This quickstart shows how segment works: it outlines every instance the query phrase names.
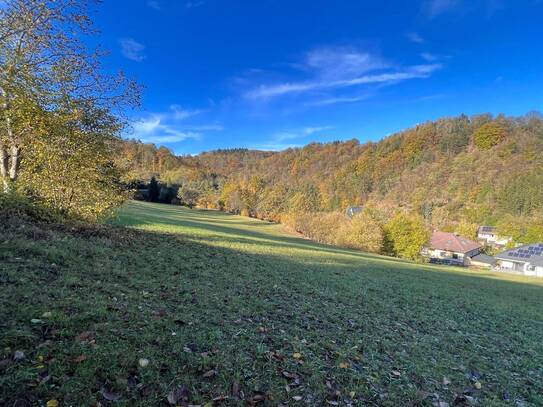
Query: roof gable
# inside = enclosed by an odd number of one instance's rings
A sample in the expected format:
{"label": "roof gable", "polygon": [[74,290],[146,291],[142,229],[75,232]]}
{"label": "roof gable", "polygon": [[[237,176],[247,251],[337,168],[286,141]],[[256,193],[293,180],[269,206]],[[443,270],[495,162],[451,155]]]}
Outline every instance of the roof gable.
{"label": "roof gable", "polygon": [[430,243],[430,247],[434,249],[442,250],[461,253],[466,253],[482,247],[479,243],[470,240],[452,233],[443,232],[439,231],[435,231],[432,235]]}

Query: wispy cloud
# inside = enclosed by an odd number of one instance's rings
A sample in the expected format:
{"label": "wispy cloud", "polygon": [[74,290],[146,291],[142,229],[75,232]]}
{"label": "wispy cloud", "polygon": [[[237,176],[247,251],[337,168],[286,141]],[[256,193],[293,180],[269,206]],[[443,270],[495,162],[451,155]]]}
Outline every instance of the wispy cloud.
{"label": "wispy cloud", "polygon": [[208,132],[222,131],[224,129],[222,125],[216,123],[206,124],[196,124],[186,123],[186,119],[199,115],[206,111],[203,109],[196,109],[184,108],[177,104],[171,104],[167,111],[159,113],[153,113],[132,122],[132,133],[126,135],[129,137],[135,138],[145,142],[158,144],[171,143],[178,143],[188,139],[200,139]]}
{"label": "wispy cloud", "polygon": [[156,10],[161,10],[161,6],[159,2],[155,0],[151,0],[147,1],[147,6]]}
{"label": "wispy cloud", "polygon": [[421,57],[428,62],[434,62],[440,59],[439,58],[439,57],[434,54],[426,52],[420,54]]}
{"label": "wispy cloud", "polygon": [[391,72],[387,72],[363,75],[354,77],[336,78],[326,80],[324,79],[302,82],[297,82],[283,83],[271,85],[262,85],[246,93],[246,97],[253,99],[267,99],[283,95],[301,93],[311,91],[329,90],[339,88],[343,88],[369,84],[381,84],[398,82],[418,78],[427,78],[434,72],[443,66],[440,64],[428,64],[411,66]]}
{"label": "wispy cloud", "polygon": [[444,13],[448,12],[452,10],[459,4],[459,0],[428,0],[423,6],[425,12],[428,16],[432,18]]}
{"label": "wispy cloud", "polygon": [[178,120],[183,120],[193,116],[195,116],[203,112],[203,110],[199,109],[185,109],[181,106],[176,104],[172,104],[171,106],[170,104],[170,109],[173,114],[173,117]]}
{"label": "wispy cloud", "polygon": [[324,131],[330,130],[334,128],[333,126],[322,126],[318,127],[307,127],[303,129],[303,133],[306,135],[310,135],[316,133],[320,133]]}
{"label": "wispy cloud", "polygon": [[334,129],[334,126],[315,126],[311,127],[306,127],[301,129],[284,131],[279,132],[273,135],[268,145],[276,145],[283,144],[282,142],[289,140],[294,140],[303,138],[311,135],[325,132],[325,131]]}
{"label": "wispy cloud", "polygon": [[425,41],[418,33],[414,32],[409,32],[405,34],[405,35],[408,40],[414,43],[418,43],[420,44],[425,42]]}
{"label": "wispy cloud", "polygon": [[305,105],[312,106],[324,106],[336,104],[347,103],[353,103],[361,101],[367,99],[367,97],[334,97],[330,98],[326,98],[313,101],[305,103],[307,104]]}
{"label": "wispy cloud", "polygon": [[124,56],[129,59],[134,61],[139,62],[143,61],[146,57],[144,54],[145,46],[131,38],[124,38],[119,41],[121,46],[121,51]]}
{"label": "wispy cloud", "polygon": [[132,124],[133,132],[132,137],[142,141],[142,142],[159,144],[166,143],[175,143],[183,141],[187,139],[199,139],[201,136],[201,132],[181,131],[170,125],[163,123],[163,118],[156,116],[154,116],[148,119],[135,122]]}
{"label": "wispy cloud", "polygon": [[185,3],[185,7],[189,9],[199,7],[205,4],[205,1],[203,0],[194,0],[192,1],[188,1]]}

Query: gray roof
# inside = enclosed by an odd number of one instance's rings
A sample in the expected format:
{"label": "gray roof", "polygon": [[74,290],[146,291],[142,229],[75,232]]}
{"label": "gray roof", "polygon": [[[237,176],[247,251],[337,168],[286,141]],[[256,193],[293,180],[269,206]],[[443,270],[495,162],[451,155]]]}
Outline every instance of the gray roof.
{"label": "gray roof", "polygon": [[476,261],[476,262],[488,264],[493,265],[496,263],[496,259],[495,258],[485,254],[481,253],[475,256],[471,257],[472,261]]}
{"label": "gray roof", "polygon": [[530,263],[531,265],[543,267],[543,243],[535,243],[526,245],[505,251],[495,256],[496,259],[506,260],[511,261],[525,263]]}

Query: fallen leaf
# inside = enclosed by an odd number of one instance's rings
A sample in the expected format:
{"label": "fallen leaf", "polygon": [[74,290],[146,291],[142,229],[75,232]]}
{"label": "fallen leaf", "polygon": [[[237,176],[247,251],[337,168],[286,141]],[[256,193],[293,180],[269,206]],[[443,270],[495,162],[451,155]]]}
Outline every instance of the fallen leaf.
{"label": "fallen leaf", "polygon": [[297,352],[293,354],[293,358],[297,360],[301,359],[302,358],[302,354]]}
{"label": "fallen leaf", "polygon": [[393,376],[398,377],[402,376],[401,375],[401,372],[397,371],[398,370],[394,370],[391,372]]}
{"label": "fallen leaf", "polygon": [[217,370],[213,369],[211,370],[210,370],[204,373],[203,376],[205,378],[209,378],[214,376],[218,374]]}
{"label": "fallen leaf", "polygon": [[41,317],[44,318],[51,318],[52,316],[52,312],[48,311],[46,312],[44,312]]}
{"label": "fallen leaf", "polygon": [[139,366],[143,368],[147,367],[149,364],[149,360],[145,358],[140,358],[138,362]]}
{"label": "fallen leaf", "polygon": [[480,382],[478,381],[477,380],[474,384],[474,388],[479,390],[479,388],[480,390],[482,386]]}
{"label": "fallen leaf", "polygon": [[181,385],[171,390],[167,397],[167,401],[172,405],[176,405],[180,403],[181,402],[188,402],[189,396],[190,398],[190,393],[188,387],[184,385]]}
{"label": "fallen leaf", "polygon": [[83,343],[92,341],[93,340],[95,336],[94,332],[89,331],[85,331],[76,336],[75,341]]}
{"label": "fallen leaf", "polygon": [[231,393],[232,393],[232,397],[236,399],[240,399],[242,397],[240,396],[241,388],[240,383],[236,381],[235,380],[232,384],[232,388]]}
{"label": "fallen leaf", "polygon": [[13,359],[16,361],[20,361],[25,359],[25,353],[22,351],[19,350],[15,351]]}
{"label": "fallen leaf", "polygon": [[112,390],[108,390],[104,388],[102,388],[101,393],[105,400],[106,399],[108,401],[116,401],[120,399],[121,398],[121,394],[117,393]]}
{"label": "fallen leaf", "polygon": [[221,395],[219,396],[218,396],[212,399],[212,401],[216,403],[224,401],[228,399],[229,397],[225,395]]}
{"label": "fallen leaf", "polygon": [[81,356],[76,357],[73,359],[71,360],[75,363],[81,363],[87,359],[87,356],[83,355],[79,355]]}
{"label": "fallen leaf", "polygon": [[250,404],[248,405],[255,405],[261,402],[266,400],[266,394],[262,392],[255,392],[251,397],[251,398],[246,401]]}
{"label": "fallen leaf", "polygon": [[50,399],[52,400],[48,400],[46,404],[46,407],[57,407],[59,406],[59,402],[55,399]]}
{"label": "fallen leaf", "polygon": [[349,363],[345,362],[341,362],[339,365],[340,368],[343,369],[347,369],[349,367]]}
{"label": "fallen leaf", "polygon": [[301,396],[293,396],[293,398],[292,396],[293,400],[298,401],[300,401],[304,398]]}

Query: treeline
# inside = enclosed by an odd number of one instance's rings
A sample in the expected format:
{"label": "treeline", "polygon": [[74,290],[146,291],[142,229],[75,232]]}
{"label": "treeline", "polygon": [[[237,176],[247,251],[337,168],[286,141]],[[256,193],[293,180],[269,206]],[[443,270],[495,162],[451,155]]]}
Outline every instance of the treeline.
{"label": "treeline", "polygon": [[[473,238],[479,225],[497,225],[501,234],[512,235],[517,242],[543,240],[543,119],[538,113],[515,118],[486,114],[469,117],[465,115],[428,122],[386,138],[380,142],[360,144],[357,140],[321,144],[313,143],[303,148],[291,149],[276,153],[243,150],[229,150],[206,153],[195,157],[177,157],[165,149],[130,141],[123,146],[134,156],[134,151],[146,150],[152,166],[139,159],[129,162],[128,173],[147,171],[146,177],[155,176],[163,188],[173,188],[176,192],[170,202],[218,209],[286,224],[311,238],[345,246],[356,246],[354,235],[337,237],[334,225],[346,223],[344,230],[355,229],[357,220],[345,218],[344,211],[349,206],[362,206],[365,223],[377,225],[371,229],[381,231],[381,243],[358,245],[368,250],[411,257],[394,245],[388,224],[402,215],[406,223],[424,225],[427,231],[433,228],[460,233]],[[358,241],[370,235],[368,231],[358,233]]]}

